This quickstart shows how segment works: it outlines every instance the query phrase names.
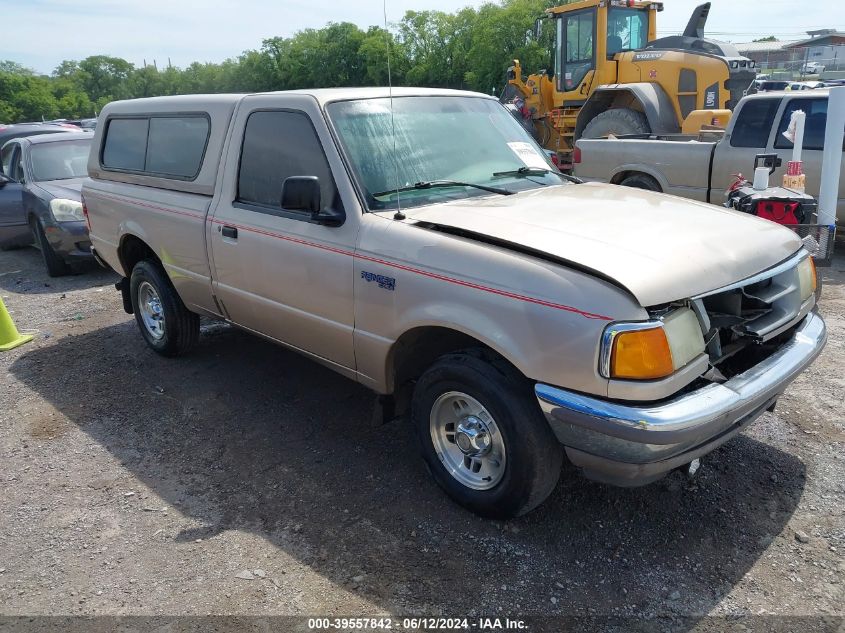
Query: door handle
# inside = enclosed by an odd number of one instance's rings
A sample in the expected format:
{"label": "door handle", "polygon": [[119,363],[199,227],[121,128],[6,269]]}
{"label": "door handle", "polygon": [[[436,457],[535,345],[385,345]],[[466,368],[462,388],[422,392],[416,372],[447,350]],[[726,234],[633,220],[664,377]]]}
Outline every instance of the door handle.
{"label": "door handle", "polygon": [[236,239],[238,235],[238,231],[236,227],[230,226],[223,226],[222,231],[222,236],[227,238]]}

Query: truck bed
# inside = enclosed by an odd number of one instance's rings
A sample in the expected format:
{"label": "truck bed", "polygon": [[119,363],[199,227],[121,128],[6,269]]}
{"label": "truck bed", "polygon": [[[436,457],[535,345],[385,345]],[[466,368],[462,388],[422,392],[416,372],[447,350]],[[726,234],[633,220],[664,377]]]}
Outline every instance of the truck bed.
{"label": "truck bed", "polygon": [[637,172],[651,176],[663,192],[705,202],[707,198],[711,162],[716,144],[715,140],[702,141],[698,135],[632,135],[621,137],[601,139],[582,139],[577,142],[580,153],[580,162],[575,163],[575,174],[585,180],[619,184],[631,173]]}

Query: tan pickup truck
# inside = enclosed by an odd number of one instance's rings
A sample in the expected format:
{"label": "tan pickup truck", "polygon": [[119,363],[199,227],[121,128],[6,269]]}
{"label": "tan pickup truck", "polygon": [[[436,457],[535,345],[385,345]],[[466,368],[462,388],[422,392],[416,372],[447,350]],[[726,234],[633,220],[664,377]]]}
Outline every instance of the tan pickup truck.
{"label": "tan pickup truck", "polygon": [[386,415],[409,413],[431,474],[453,499],[482,515],[506,517],[526,512],[546,499],[558,480],[564,453],[591,478],[622,485],[641,485],[697,460],[756,420],[821,350],[827,337],[824,322],[815,310],[813,263],[793,233],[773,223],[660,194],[594,183],[580,184],[555,170],[542,150],[495,99],[480,94],[424,89],[339,89],[258,94],[169,97],[110,103],[101,113],[82,196],[95,256],[123,277],[118,286],[148,345],[162,355],[179,356],[198,341],[198,315],[219,318],[305,354],[379,393]]}

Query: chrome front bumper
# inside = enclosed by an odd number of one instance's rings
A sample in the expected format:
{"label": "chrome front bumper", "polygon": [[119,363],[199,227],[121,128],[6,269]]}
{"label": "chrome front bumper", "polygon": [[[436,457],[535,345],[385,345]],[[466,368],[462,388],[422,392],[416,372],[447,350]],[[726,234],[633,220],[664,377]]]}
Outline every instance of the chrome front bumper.
{"label": "chrome front bumper", "polygon": [[646,484],[712,450],[732,437],[774,403],[792,380],[817,357],[823,348],[827,337],[825,322],[815,310],[809,314],[797,328],[790,340],[771,356],[747,371],[721,384],[710,384],[698,390],[658,404],[629,405],[595,398],[539,383],[534,388],[541,407],[558,439],[566,448],[568,457],[590,478],[619,485],[633,486]]}

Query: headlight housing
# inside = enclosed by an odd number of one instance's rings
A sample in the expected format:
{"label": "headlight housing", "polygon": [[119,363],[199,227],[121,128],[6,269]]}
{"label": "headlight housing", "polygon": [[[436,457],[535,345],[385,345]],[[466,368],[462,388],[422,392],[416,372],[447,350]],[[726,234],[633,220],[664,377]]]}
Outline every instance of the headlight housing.
{"label": "headlight housing", "polygon": [[816,292],[817,286],[817,281],[815,265],[812,257],[807,257],[799,263],[797,268],[798,270],[799,284],[801,296],[801,300],[805,301]]}
{"label": "headlight housing", "polygon": [[77,221],[84,220],[82,208],[82,202],[73,200],[57,198],[50,201],[50,210],[56,221],[61,222]]}
{"label": "headlight housing", "polygon": [[602,339],[601,360],[601,374],[607,378],[618,379],[648,380],[666,377],[689,363],[705,350],[704,339],[698,319],[693,311],[685,307],[676,309],[662,318],[643,322],[617,323],[607,326]]}

